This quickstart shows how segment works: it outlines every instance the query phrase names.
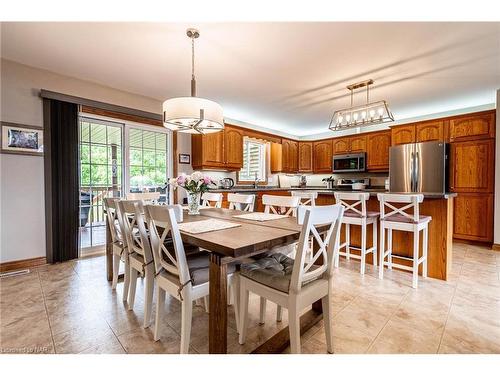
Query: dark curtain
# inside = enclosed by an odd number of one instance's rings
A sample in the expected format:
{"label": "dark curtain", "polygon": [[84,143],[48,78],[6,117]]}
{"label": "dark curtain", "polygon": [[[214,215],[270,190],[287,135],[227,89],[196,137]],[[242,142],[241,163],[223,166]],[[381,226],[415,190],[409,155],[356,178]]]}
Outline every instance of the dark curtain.
{"label": "dark curtain", "polygon": [[46,223],[46,240],[47,262],[52,263],[78,258],[79,218],[79,165],[78,160],[79,156],[78,129],[78,105],[71,103],[49,99],[44,99],[44,127],[45,133],[44,144]]}

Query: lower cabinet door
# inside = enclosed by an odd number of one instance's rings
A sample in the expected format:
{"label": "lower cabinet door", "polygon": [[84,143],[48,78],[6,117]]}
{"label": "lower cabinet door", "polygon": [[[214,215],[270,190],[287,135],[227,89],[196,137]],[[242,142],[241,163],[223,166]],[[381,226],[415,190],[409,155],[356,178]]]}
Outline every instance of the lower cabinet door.
{"label": "lower cabinet door", "polygon": [[461,239],[489,242],[493,242],[493,194],[485,193],[459,193],[454,199],[454,238]]}

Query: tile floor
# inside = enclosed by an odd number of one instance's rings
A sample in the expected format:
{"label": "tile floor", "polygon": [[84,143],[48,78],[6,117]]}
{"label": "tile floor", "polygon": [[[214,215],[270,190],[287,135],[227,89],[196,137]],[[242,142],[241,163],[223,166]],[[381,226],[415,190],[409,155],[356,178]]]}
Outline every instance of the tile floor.
{"label": "tile floor", "polygon": [[[358,272],[359,263],[355,261],[343,261],[335,274],[334,318],[334,353],[500,353],[500,253],[476,246],[455,243],[454,248],[452,274],[447,282],[431,279],[421,280],[419,289],[412,290],[410,274],[399,271],[388,271],[384,280],[379,280],[375,271],[371,268],[363,278]],[[114,292],[105,278],[105,258],[101,256],[61,264],[44,266],[33,270],[27,275],[0,279],[0,353],[178,353],[180,342],[180,304],[172,298],[167,298],[161,340],[157,342],[152,341],[152,330],[141,328],[143,315],[142,282],[138,286],[135,310],[129,312],[121,301],[122,285]],[[275,306],[268,304],[266,325],[258,325],[258,298],[251,299],[251,320],[247,343],[241,347],[238,343],[233,312],[229,306],[228,352],[245,354],[287,325],[286,312],[282,323],[274,322]],[[194,310],[191,344],[191,353],[206,353],[208,349],[208,314],[198,305]],[[323,325],[321,321],[302,337],[302,353],[327,353]]]}

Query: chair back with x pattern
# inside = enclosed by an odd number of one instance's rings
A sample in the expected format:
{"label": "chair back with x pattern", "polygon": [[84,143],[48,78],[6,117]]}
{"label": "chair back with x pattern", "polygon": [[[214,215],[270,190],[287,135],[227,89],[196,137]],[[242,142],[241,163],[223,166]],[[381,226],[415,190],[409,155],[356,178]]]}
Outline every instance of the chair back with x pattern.
{"label": "chair back with x pattern", "polygon": [[[148,214],[150,233],[154,259],[155,259],[155,272],[157,273],[164,269],[170,274],[178,277],[181,285],[189,282],[190,278],[186,255],[183,243],[178,226],[178,220],[183,211],[181,205],[172,205],[170,206],[145,206]],[[165,245],[169,235],[171,236],[174,247],[174,251],[168,249]]]}
{"label": "chair back with x pattern", "polygon": [[201,199],[201,206],[206,207],[211,207],[220,208],[222,207],[222,203],[223,197],[222,193],[216,193],[206,192],[202,194]]}
{"label": "chair back with x pattern", "polygon": [[286,196],[266,195],[266,194],[262,196],[262,204],[265,206],[264,211],[266,213],[279,214],[283,215],[296,217],[297,213],[297,208],[300,204],[300,197],[296,196]]}
{"label": "chair back with x pattern", "polygon": [[[419,204],[423,202],[424,197],[423,194],[394,194],[378,193],[377,195],[380,205],[380,220],[391,221],[391,218],[402,217],[410,220],[415,223],[419,223]],[[398,205],[405,204],[400,207],[395,206],[394,204]]]}
{"label": "chair back with x pattern", "polygon": [[[299,206],[298,223],[302,225],[302,228],[292,273],[290,287],[291,292],[298,293],[304,283],[322,277],[326,278],[331,281],[333,277],[333,268],[334,254],[338,251],[341,223],[344,211],[344,207],[340,204],[325,206]],[[309,249],[309,238],[313,236],[319,247],[315,254],[310,262],[306,262],[306,254]],[[318,232],[317,226],[328,226],[328,230],[322,230],[323,236]],[[321,265],[314,265],[321,257],[322,259]]]}
{"label": "chair back with x pattern", "polygon": [[315,200],[316,200],[318,196],[318,192],[312,191],[305,192],[303,191],[292,191],[291,194],[293,196],[297,196],[300,198],[299,205],[306,205],[315,206]]}
{"label": "chair back with x pattern", "polygon": [[227,193],[227,200],[229,203],[229,210],[237,210],[253,212],[254,208],[255,200],[255,194],[241,194]]}
{"label": "chair back with x pattern", "polygon": [[145,192],[143,193],[128,193],[126,194],[127,200],[140,200],[144,203],[157,203],[160,197],[160,192]]}
{"label": "chair back with x pattern", "polygon": [[362,217],[367,217],[367,210],[366,203],[370,197],[370,193],[348,192],[336,192],[334,193],[337,204],[341,204],[345,209],[344,214],[353,213]]}
{"label": "chair back with x pattern", "polygon": [[122,217],[122,221],[124,229],[124,233],[127,240],[129,254],[136,253],[144,257],[145,264],[150,264],[153,260],[150,244],[149,240],[143,240],[140,233],[140,225],[145,225],[144,218],[144,208],[141,200],[123,200],[118,202],[118,203]]}
{"label": "chair back with x pattern", "polygon": [[120,198],[112,198],[108,197],[103,199],[104,206],[106,213],[108,226],[109,226],[111,237],[111,243],[117,243],[122,241],[122,236],[121,229],[120,225],[116,225],[118,218],[117,204]]}

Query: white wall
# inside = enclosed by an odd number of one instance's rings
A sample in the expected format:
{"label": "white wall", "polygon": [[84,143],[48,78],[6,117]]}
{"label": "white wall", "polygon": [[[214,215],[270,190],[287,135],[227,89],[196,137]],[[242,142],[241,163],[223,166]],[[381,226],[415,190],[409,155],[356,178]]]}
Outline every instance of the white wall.
{"label": "white wall", "polygon": [[496,141],[495,164],[495,198],[494,221],[494,243],[500,246],[500,89],[497,90],[496,121]]}
{"label": "white wall", "polygon": [[[0,262],[45,256],[45,225],[43,157],[0,154]],[[1,121],[18,123],[43,127],[43,116],[42,101],[38,95],[40,89],[45,89],[156,113],[161,113],[161,101],[114,89],[94,83],[65,76],[0,59],[1,70],[0,81],[1,85],[0,114]]]}

